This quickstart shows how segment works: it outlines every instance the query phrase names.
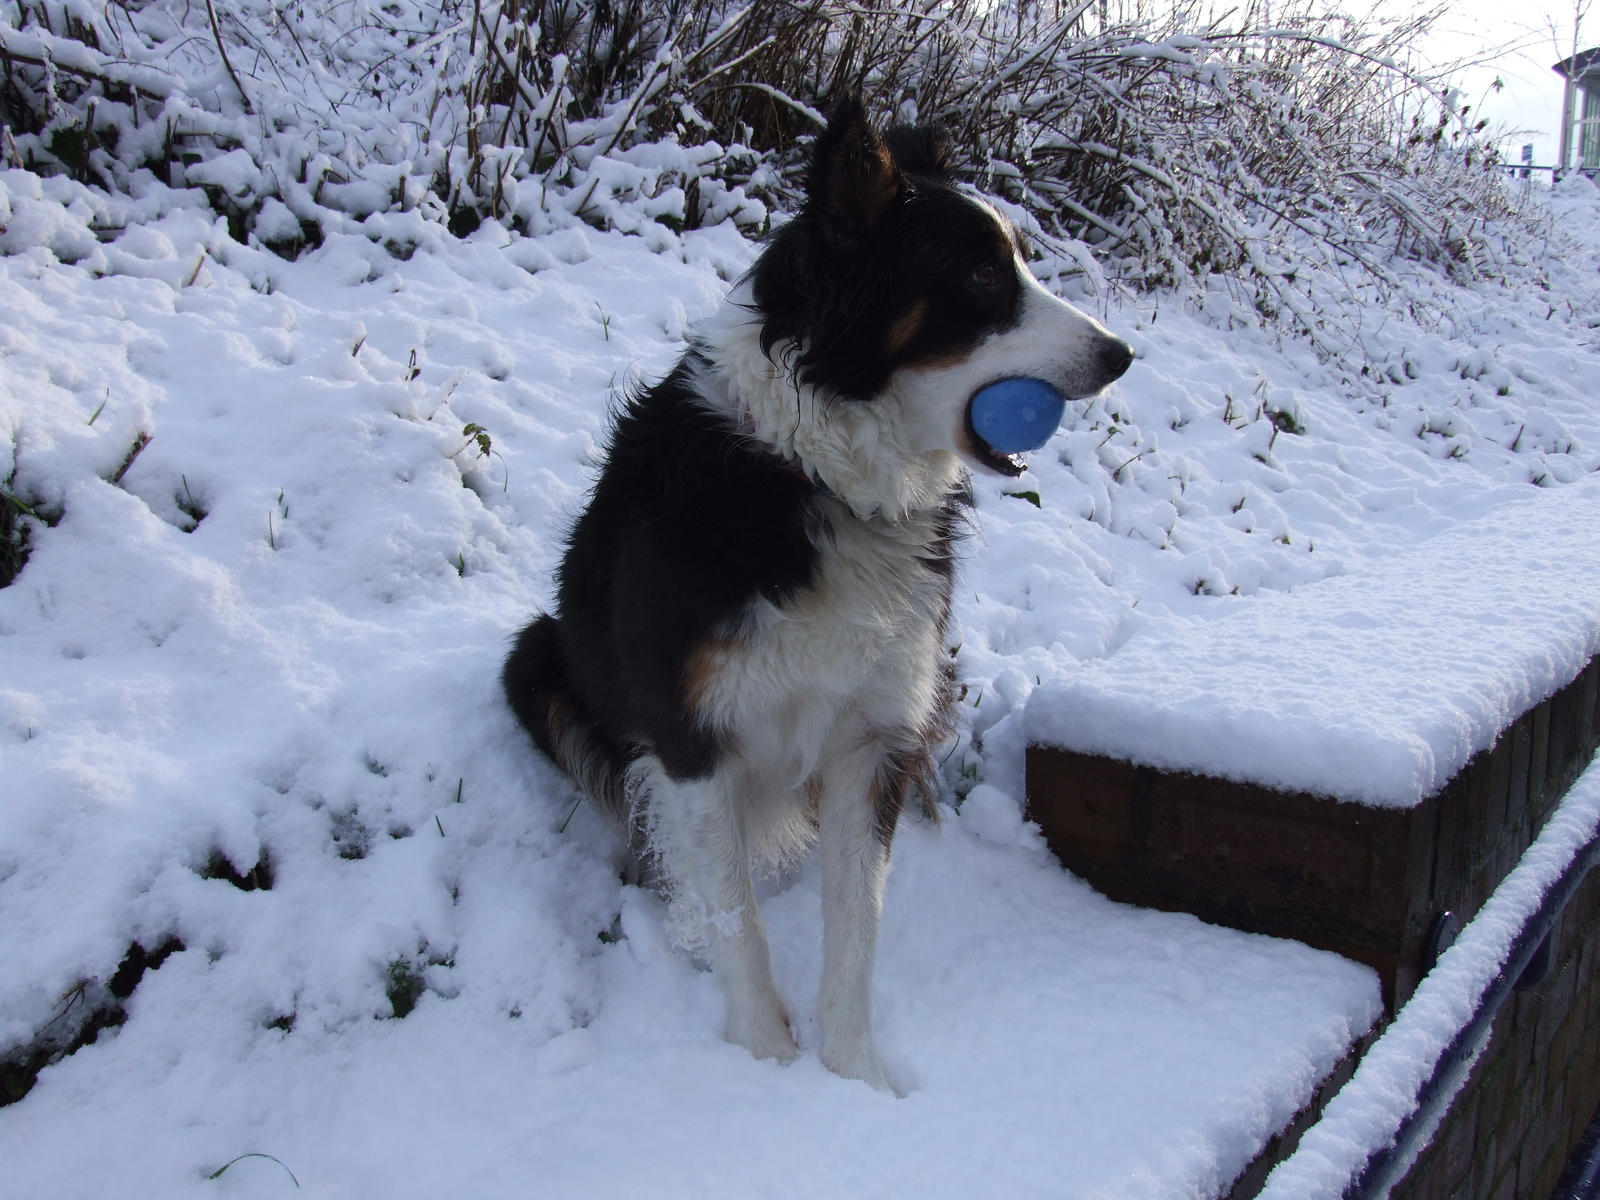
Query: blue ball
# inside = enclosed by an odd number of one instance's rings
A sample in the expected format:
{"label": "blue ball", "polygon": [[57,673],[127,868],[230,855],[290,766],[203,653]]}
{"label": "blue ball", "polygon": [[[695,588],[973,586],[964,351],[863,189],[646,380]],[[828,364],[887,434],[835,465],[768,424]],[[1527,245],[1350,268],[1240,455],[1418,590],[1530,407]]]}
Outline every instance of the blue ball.
{"label": "blue ball", "polygon": [[1036,449],[1045,444],[1061,422],[1067,400],[1056,388],[1038,378],[1008,378],[984,387],[973,396],[969,404],[969,421],[974,432],[991,448],[1003,454],[1010,454]]}

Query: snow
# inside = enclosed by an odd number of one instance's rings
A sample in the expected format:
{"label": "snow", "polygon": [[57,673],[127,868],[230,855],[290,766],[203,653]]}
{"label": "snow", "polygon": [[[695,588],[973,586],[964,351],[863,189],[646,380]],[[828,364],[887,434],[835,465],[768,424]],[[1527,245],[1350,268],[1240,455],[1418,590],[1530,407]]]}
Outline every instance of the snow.
{"label": "snow", "polygon": [[[1285,593],[1265,596],[1226,616],[1169,621],[1035,691],[1028,703],[1026,729],[1034,741],[1156,766],[1389,806],[1411,806],[1437,791],[1523,713],[1577,676],[1600,645],[1600,477],[1591,476],[1563,491],[1537,493],[1426,539],[1403,554]],[[1297,630],[1293,655],[1284,653],[1284,630]]]}
{"label": "snow", "polygon": [[[0,1112],[0,1156],[19,1195],[287,1195],[356,1195],[829,1194],[1205,1197],[1225,1188],[1380,1011],[1372,972],[1311,948],[1112,904],[1058,868],[1021,814],[1023,739],[1095,686],[1145,738],[1130,753],[1220,739],[1266,712],[1293,746],[1391,747],[1364,775],[1375,801],[1427,783],[1510,706],[1549,687],[1594,640],[1591,555],[1600,419],[1593,404],[1600,193],[1567,188],[1549,200],[1582,235],[1554,266],[1567,307],[1530,289],[1414,281],[1421,320],[1352,295],[1363,351],[1390,375],[1378,386],[1240,319],[1222,292],[1199,308],[1071,290],[1141,352],[1119,387],[1075,412],[1021,480],[983,480],[952,634],[965,695],[945,767],[944,821],[901,823],[875,982],[882,1048],[910,1094],[899,1102],[827,1074],[814,1057],[820,922],[816,863],[764,884],[776,975],[800,1028],[802,1058],[783,1069],[725,1044],[715,983],[668,942],[659,902],[619,882],[612,838],[513,725],[495,680],[508,635],[542,602],[619,388],[661,373],[753,253],[732,221],[681,235],[631,204],[628,237],[524,197],[530,237],[491,223],[459,241],[414,211],[352,217],[294,263],[234,240],[197,195],[155,188],[120,198],[11,170],[0,177],[0,482],[55,524],[30,523],[29,560],[0,603],[0,1053],[82,1019],[133,944],[183,943],[125,999],[126,1023],[42,1071],[31,1094]],[[1407,722],[1351,724],[1224,698],[1367,669],[1416,682],[1392,657],[1410,604],[1437,613],[1434,644],[1406,650],[1441,695],[1383,702]],[[248,892],[219,877],[218,857],[240,876],[265,863],[273,886]],[[394,1018],[395,981],[417,982],[416,1008]],[[211,159],[217,187],[247,182],[242,165]],[[1490,595],[1473,573],[1492,570],[1516,591]]]}

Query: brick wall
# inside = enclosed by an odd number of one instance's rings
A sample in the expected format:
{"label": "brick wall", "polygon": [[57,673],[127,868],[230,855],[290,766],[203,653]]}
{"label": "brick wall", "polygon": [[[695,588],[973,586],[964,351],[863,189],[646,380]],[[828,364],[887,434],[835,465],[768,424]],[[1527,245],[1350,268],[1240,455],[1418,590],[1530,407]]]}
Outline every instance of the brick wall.
{"label": "brick wall", "polygon": [[1189,774],[1174,773],[1043,746],[1029,746],[1026,759],[1028,811],[1063,864],[1116,901],[1197,914],[1208,921],[1306,942],[1375,967],[1391,1012],[1408,998],[1426,969],[1429,932],[1440,915],[1450,911],[1461,925],[1471,918],[1523,853],[1600,744],[1600,663],[1598,658],[1565,687],[1517,719],[1491,748],[1478,754],[1438,793],[1409,809],[1382,809]]}

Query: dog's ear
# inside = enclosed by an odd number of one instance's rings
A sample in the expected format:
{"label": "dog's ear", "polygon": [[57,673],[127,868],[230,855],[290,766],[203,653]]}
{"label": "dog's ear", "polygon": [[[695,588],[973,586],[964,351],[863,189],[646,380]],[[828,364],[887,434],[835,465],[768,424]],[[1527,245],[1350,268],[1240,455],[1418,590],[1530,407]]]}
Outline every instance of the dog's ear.
{"label": "dog's ear", "polygon": [[817,139],[808,178],[806,207],[813,213],[824,233],[835,246],[852,245],[869,232],[900,194],[903,179],[886,143],[871,126],[859,97],[851,93],[837,104],[823,133]]}
{"label": "dog's ear", "polygon": [[884,138],[895,163],[905,175],[933,176],[942,179],[949,178],[951,171],[951,148],[949,136],[942,126],[898,126],[885,131]]}

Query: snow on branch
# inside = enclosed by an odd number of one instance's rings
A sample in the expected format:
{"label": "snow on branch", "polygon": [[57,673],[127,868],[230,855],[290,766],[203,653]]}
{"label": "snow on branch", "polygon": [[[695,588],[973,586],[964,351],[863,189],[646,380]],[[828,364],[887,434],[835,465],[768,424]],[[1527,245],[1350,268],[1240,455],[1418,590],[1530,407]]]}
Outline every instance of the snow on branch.
{"label": "snow on branch", "polygon": [[[1112,281],[1204,293],[1221,276],[1262,315],[1328,343],[1329,306],[1311,298],[1312,278],[1353,272],[1373,286],[1394,286],[1393,259],[1417,259],[1466,276],[1500,271],[1494,223],[1517,218],[1498,157],[1439,75],[1409,65],[1430,17],[1352,19],[1303,0],[1267,13],[1251,4],[1218,17],[1131,0],[1110,3],[961,0],[620,1],[599,7],[562,0],[395,0],[350,22],[339,0],[305,0],[290,11],[265,0],[150,0],[139,7],[64,8],[48,0],[20,0],[16,24],[0,16],[0,113],[27,165],[125,189],[140,169],[178,185],[196,182],[242,232],[268,220],[262,239],[291,252],[342,221],[386,209],[420,209],[462,233],[487,218],[531,226],[555,211],[629,229],[646,219],[675,230],[730,218],[752,227],[793,202],[809,141],[836,96],[856,90],[884,120],[937,120],[950,131],[957,163],[976,183],[1009,199],[1057,269],[1077,270],[1086,243]],[[243,149],[257,166],[229,190],[198,164]]]}

